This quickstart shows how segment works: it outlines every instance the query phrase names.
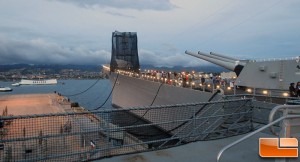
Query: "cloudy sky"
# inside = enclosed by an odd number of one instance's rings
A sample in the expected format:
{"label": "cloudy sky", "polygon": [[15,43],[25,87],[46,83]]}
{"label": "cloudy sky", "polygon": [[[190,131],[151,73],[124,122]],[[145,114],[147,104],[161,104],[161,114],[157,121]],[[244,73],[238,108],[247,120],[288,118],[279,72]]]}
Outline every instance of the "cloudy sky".
{"label": "cloudy sky", "polygon": [[195,66],[207,63],[184,54],[184,50],[209,52],[211,51],[224,54],[243,59],[294,57],[300,55],[300,0],[294,0],[163,0],[0,0],[0,64],[28,63],[33,64],[92,64],[97,65],[110,62],[111,42],[111,33],[116,30],[137,32],[140,61],[141,64],[152,64],[158,66],[172,66],[176,65]]}

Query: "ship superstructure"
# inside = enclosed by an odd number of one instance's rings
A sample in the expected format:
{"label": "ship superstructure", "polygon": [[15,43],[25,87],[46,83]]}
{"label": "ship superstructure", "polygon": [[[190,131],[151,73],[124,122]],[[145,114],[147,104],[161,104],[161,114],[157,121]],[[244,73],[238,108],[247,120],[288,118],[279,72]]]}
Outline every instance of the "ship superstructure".
{"label": "ship superstructure", "polygon": [[126,70],[130,71],[139,72],[140,65],[139,64],[137,41],[137,34],[134,32],[120,32],[116,31],[112,33],[112,52],[110,65],[110,69],[113,73],[116,69],[122,70]]}
{"label": "ship superstructure", "polygon": [[201,52],[196,53],[194,52],[186,51],[185,53],[192,56],[202,59],[230,70],[235,72],[238,76],[235,82],[235,86],[243,86],[247,87],[256,88],[276,90],[288,90],[290,83],[295,83],[300,81],[300,57],[297,57],[289,59],[277,59],[255,60],[241,60],[227,56],[222,55],[211,52],[208,54]]}
{"label": "ship superstructure", "polygon": [[[109,71],[110,80],[113,86],[112,95],[112,104],[116,107],[123,109],[131,107],[136,107],[136,109],[129,112],[139,119],[134,122],[127,122],[121,121],[116,125],[131,126],[139,121],[144,124],[164,123],[170,121],[181,119],[182,115],[186,117],[193,116],[197,121],[206,118],[209,120],[196,122],[188,121],[179,121],[168,126],[163,125],[155,126],[154,127],[171,139],[175,139],[182,135],[187,135],[186,139],[177,141],[171,140],[152,146],[160,148],[171,143],[183,143],[195,140],[208,140],[228,137],[246,133],[254,130],[254,126],[258,123],[263,125],[268,123],[268,115],[272,108],[284,103],[289,104],[292,99],[278,96],[273,99],[271,95],[242,94],[242,95],[225,96],[217,91],[206,92],[183,87],[175,84],[171,84],[167,78],[160,78],[142,73],[136,70],[131,66],[134,61],[122,59],[122,64],[115,64],[111,63],[110,67],[103,68]],[[246,60],[242,60],[216,53],[206,54],[202,52],[195,53],[186,51],[187,54],[200,58],[235,72],[237,76],[234,86],[250,87],[256,89],[264,89],[287,92],[289,82],[296,82],[300,80],[299,65],[299,58],[284,60],[260,61]],[[192,112],[183,112],[189,107],[198,103],[206,103],[199,107],[197,105]],[[144,130],[138,130],[138,132],[132,132],[128,131],[139,138],[140,132],[144,132]],[[112,61],[117,56],[121,54],[112,52]],[[161,114],[167,117],[165,121],[156,115]],[[190,130],[192,125],[196,127],[197,131]],[[152,111],[151,106],[161,107]],[[124,37],[128,37],[129,35],[117,33]],[[113,41],[113,48],[118,43]],[[141,136],[152,136],[148,133]],[[119,48],[123,43],[119,41]],[[207,131],[215,133],[205,134]],[[123,65],[130,65],[130,68],[127,67]],[[232,113],[241,115],[230,115]],[[126,38],[118,38],[121,40]],[[238,99],[242,99],[241,103]],[[221,105],[217,105],[220,101]],[[212,106],[208,106],[211,102]],[[142,107],[146,109],[138,109]]]}

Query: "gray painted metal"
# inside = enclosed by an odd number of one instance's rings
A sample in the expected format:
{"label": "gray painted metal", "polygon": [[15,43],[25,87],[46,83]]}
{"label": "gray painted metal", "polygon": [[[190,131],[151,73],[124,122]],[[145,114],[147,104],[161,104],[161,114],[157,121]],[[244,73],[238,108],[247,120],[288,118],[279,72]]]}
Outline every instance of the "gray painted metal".
{"label": "gray painted metal", "polygon": [[211,57],[209,57],[195,53],[189,51],[185,51],[186,54],[202,59],[215,64],[223,67],[229,70],[233,70],[232,71],[235,69],[236,65],[233,63],[228,62],[220,60],[215,59]]}
{"label": "gray painted metal", "polygon": [[224,152],[225,151],[230,148],[241,142],[242,142],[256,134],[262,131],[279,122],[287,118],[295,118],[295,117],[299,118],[300,116],[300,115],[295,116],[295,115],[291,116],[284,116],[260,128],[255,131],[252,132],[243,137],[238,140],[237,140],[232,143],[231,143],[220,150],[217,156],[217,162],[219,162],[221,157]]}
{"label": "gray painted metal", "polygon": [[270,61],[254,62],[250,62],[246,64],[236,81],[236,85],[240,86],[244,86],[258,88],[273,89],[284,90],[288,90],[289,84],[293,82],[295,83],[296,82],[300,81],[300,69],[296,67],[299,66],[299,61],[293,59],[291,60],[278,60]]}
{"label": "gray painted metal", "polygon": [[236,61],[234,60],[230,60],[230,59],[217,56],[213,55],[210,55],[203,52],[198,51],[198,55],[199,54],[203,56],[209,57],[219,60],[227,62],[234,63],[235,65]]}
{"label": "gray painted metal", "polygon": [[[218,140],[204,141],[194,142],[176,147],[172,147],[172,148],[154,151],[145,152],[134,154],[113,157],[96,161],[99,162],[124,162],[133,161],[137,159],[140,161],[155,162],[216,162],[216,156],[220,149],[236,140],[240,138],[245,135],[236,136]],[[265,133],[258,133],[248,140],[245,141],[227,151],[222,157],[221,162],[274,162],[274,159],[264,158],[260,158],[257,153],[259,148],[258,143],[255,139],[262,137],[266,138],[269,137],[275,137]],[[294,162],[297,160],[299,159],[295,159]]]}
{"label": "gray painted metal", "polygon": [[[112,98],[112,104],[116,106],[124,108],[129,107],[150,106],[156,94],[161,83],[155,82],[133,77],[128,76],[119,74],[116,85],[113,91]],[[162,105],[177,104],[199,102],[207,102],[208,100],[213,94],[209,92],[204,92],[196,90],[186,88],[178,87],[166,84],[163,84],[160,89],[156,98],[152,105]],[[111,73],[110,78],[112,84],[114,84],[116,77],[116,73]]]}
{"label": "gray painted metal", "polygon": [[[275,124],[286,119],[295,119],[295,118],[299,119],[300,117],[300,115],[285,115],[287,116],[283,116],[277,119],[262,127],[254,131],[239,139],[228,145],[221,149],[217,156],[217,162],[219,162],[222,155],[224,151],[225,151],[235,145],[239,143],[244,141],[254,135],[266,129],[271,127]],[[286,129],[284,128],[283,128],[281,129]],[[280,107],[282,108],[281,105]],[[276,107],[275,109],[277,109]]]}
{"label": "gray painted metal", "polygon": [[[235,64],[224,61],[224,59],[219,59],[216,57],[212,58],[202,54],[198,55],[192,52],[186,51],[185,53],[192,56],[202,59],[223,67],[230,70],[234,71],[237,64],[244,66],[241,72],[236,80],[235,85],[248,87],[255,88],[267,89],[276,90],[288,90],[289,84],[294,83],[300,81],[300,66],[299,57],[294,59],[284,60],[279,60],[257,61],[248,61],[240,60],[236,61],[236,59],[232,59],[232,61],[236,62]],[[229,57],[214,53],[210,54],[228,59],[232,58]]]}
{"label": "gray painted metal", "polygon": [[229,59],[227,60],[240,61],[238,59],[228,56],[221,54],[219,54],[214,52],[210,52],[211,55],[218,56],[219,57]]}
{"label": "gray painted metal", "polygon": [[[271,123],[272,122],[274,118],[276,113],[280,110],[285,109],[289,109],[284,111],[288,111],[289,113],[293,113],[297,111],[299,115],[299,111],[300,107],[299,105],[280,105],[275,107],[274,107],[270,113],[269,116],[269,123]],[[271,125],[270,130],[274,135],[278,136],[279,134],[276,132],[275,131],[274,127],[272,126]],[[295,110],[290,110],[293,109]]]}
{"label": "gray painted metal", "polygon": [[233,61],[235,64],[236,65],[244,65],[242,66],[246,65],[247,62],[249,62],[249,60],[239,60],[235,58],[230,57],[223,55],[212,52],[210,52],[210,55],[213,56],[218,59],[225,59]]}

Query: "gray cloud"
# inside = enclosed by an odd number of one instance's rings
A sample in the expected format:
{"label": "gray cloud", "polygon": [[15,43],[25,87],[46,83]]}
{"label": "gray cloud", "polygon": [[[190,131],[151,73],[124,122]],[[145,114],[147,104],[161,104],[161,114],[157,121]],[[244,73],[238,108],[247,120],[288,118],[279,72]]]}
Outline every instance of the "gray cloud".
{"label": "gray cloud", "polygon": [[109,11],[108,11],[105,13],[115,16],[119,16],[129,18],[136,18],[134,16],[126,15],[121,13]]}
{"label": "gray cloud", "polygon": [[183,53],[175,53],[171,55],[161,54],[159,54],[155,52],[142,49],[140,51],[139,49],[139,54],[140,64],[148,64],[156,66],[163,66],[170,67],[177,66],[192,67],[209,64],[209,63],[202,61],[204,60],[196,59]]}
{"label": "gray cloud", "polygon": [[[41,64],[90,64],[97,65],[107,63],[109,63],[111,54],[110,51],[102,50],[97,50],[93,51],[81,46],[75,48],[65,47],[59,45],[55,43],[49,42],[42,39],[26,40],[27,41],[7,39],[6,37],[0,37],[0,64],[14,64],[18,63]],[[156,66],[165,66],[169,67],[181,65],[182,66],[198,66],[204,62],[200,60],[192,58],[182,53],[178,52],[171,55],[161,54],[151,51],[140,49],[139,52],[140,63],[145,65],[146,64],[150,64]]]}
{"label": "gray cloud", "polygon": [[[152,64],[159,66],[188,65],[192,66],[203,64],[200,60],[185,55],[184,50],[197,51],[214,51],[234,56],[238,56],[242,54],[251,58],[286,57],[298,55],[300,48],[300,34],[298,30],[300,25],[299,12],[300,3],[298,0],[280,1],[267,0],[263,1],[255,0],[246,2],[229,0],[221,1],[213,1],[205,0],[201,1],[141,0],[41,0],[29,0],[22,4],[18,0],[0,1],[0,17],[1,21],[0,30],[0,64],[13,63],[62,63],[99,64],[110,60],[111,34],[114,30],[125,31],[136,31],[138,35],[141,64]],[[180,5],[180,9],[175,8]]]}
{"label": "gray cloud", "polygon": [[109,63],[110,52],[102,50],[94,51],[89,50],[83,47],[71,48],[63,47],[58,45],[58,44],[47,42],[41,39],[30,40],[28,41],[13,40],[7,39],[3,37],[0,37],[0,64],[28,63],[37,64],[97,64]]}
{"label": "gray cloud", "polygon": [[117,0],[56,0],[58,1],[76,4],[77,5],[81,7],[89,8],[94,6],[103,7],[103,8],[106,7],[118,8],[127,9],[146,10],[170,10],[177,7],[168,0],[121,0],[123,1]]}

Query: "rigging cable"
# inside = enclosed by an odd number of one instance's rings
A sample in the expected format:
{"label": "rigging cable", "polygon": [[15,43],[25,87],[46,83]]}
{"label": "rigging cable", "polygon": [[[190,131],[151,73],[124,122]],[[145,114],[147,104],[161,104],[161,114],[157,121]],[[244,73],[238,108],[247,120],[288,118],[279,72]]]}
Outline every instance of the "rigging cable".
{"label": "rigging cable", "polygon": [[[118,79],[119,73],[118,71],[117,73],[116,79],[114,83],[114,84],[110,93],[102,105],[94,109],[91,110],[94,111],[99,109],[103,107],[106,103],[110,97],[114,89]],[[127,63],[127,67],[129,65],[128,61]]]}
{"label": "rigging cable", "polygon": [[93,107],[92,108],[102,103],[102,100],[100,100],[104,98],[108,95],[105,93],[104,92],[110,92],[111,88],[110,86],[104,85],[106,87],[100,90],[102,92],[104,93],[102,93],[99,95],[95,96],[96,98],[88,102],[91,102],[89,103],[89,107]]}
{"label": "rigging cable", "polygon": [[[156,94],[151,103],[150,106],[152,106],[156,99],[163,84],[164,83],[161,83],[156,93]],[[142,116],[139,116],[140,119],[142,119],[147,113],[150,109],[149,107]],[[129,125],[133,125],[136,124],[139,120],[137,119],[136,121]]]}
{"label": "rigging cable", "polygon": [[106,103],[110,97],[114,89],[118,79],[119,75],[119,74],[118,72],[113,86],[111,90],[111,91],[106,99],[102,104],[102,105],[92,110],[92,111],[97,110],[103,107]]}
{"label": "rigging cable", "polygon": [[[154,134],[142,134],[133,132],[129,130],[126,130],[131,134],[132,134],[136,136],[142,136],[146,137],[146,136],[148,137],[149,135],[149,137],[161,135],[164,133]],[[139,119],[138,119],[132,123],[130,124],[126,124],[129,125],[133,125],[137,123],[138,121],[143,120],[144,116],[147,114],[150,109],[151,108],[147,109],[145,113],[141,116],[139,116]],[[152,101],[150,105],[151,106],[153,105],[156,99],[163,84],[164,83],[161,83],[157,91],[155,96]]]}
{"label": "rigging cable", "polygon": [[94,84],[93,84],[85,90],[81,92],[75,94],[67,95],[61,94],[64,96],[70,97],[75,96],[82,94],[86,92],[94,86],[99,82],[100,78],[98,78]]}
{"label": "rigging cable", "polygon": [[[173,128],[169,130],[165,131],[162,133],[147,135],[149,134],[145,135],[147,134],[141,134],[135,133],[129,132],[134,135],[145,136],[158,136],[163,135],[163,133],[169,134],[171,132],[181,127],[187,123],[189,122],[187,121],[184,122]],[[195,114],[196,115],[204,109],[208,104],[207,103],[203,105]],[[220,92],[218,91],[216,92],[209,98],[208,102],[209,102]],[[192,116],[190,119],[191,119],[194,117]],[[145,112],[144,116],[146,114]],[[142,115],[141,119],[143,117]],[[146,111],[147,112],[149,109]]]}
{"label": "rigging cable", "polygon": [[[173,128],[167,131],[167,133],[169,133],[181,127],[190,121],[186,121]],[[217,91],[211,96],[207,102],[208,102],[212,101],[217,94],[220,93],[220,90]],[[195,114],[195,116],[199,114],[208,104],[208,103],[204,104]],[[194,115],[189,118],[189,119],[193,119],[194,117]]]}

